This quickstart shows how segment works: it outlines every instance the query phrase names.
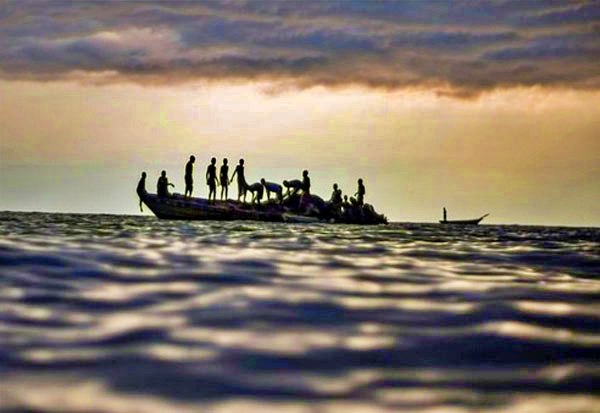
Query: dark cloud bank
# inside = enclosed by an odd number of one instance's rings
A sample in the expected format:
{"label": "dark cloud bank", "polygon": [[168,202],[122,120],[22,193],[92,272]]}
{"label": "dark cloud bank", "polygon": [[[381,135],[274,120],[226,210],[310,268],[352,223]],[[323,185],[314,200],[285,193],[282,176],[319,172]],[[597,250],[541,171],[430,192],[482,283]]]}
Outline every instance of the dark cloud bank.
{"label": "dark cloud bank", "polygon": [[353,85],[390,89],[427,89],[452,96],[469,97],[494,89],[524,86],[596,90],[600,89],[600,1],[554,1],[514,0],[487,2],[476,0],[441,1],[291,0],[172,2],[97,2],[27,1],[17,0],[0,2],[0,77],[7,79],[53,80],[66,78],[100,82],[130,82],[168,84],[190,81],[268,80],[278,87],[345,86]]}

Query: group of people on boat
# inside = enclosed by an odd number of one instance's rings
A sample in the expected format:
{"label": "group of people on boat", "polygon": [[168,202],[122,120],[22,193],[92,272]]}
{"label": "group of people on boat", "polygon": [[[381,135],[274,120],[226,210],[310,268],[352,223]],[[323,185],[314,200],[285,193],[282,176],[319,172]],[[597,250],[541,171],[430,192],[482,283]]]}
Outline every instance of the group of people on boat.
{"label": "group of people on boat", "polygon": [[[269,202],[272,194],[281,205],[284,199],[300,195],[299,206],[308,205],[313,201],[321,201],[321,207],[327,208],[332,214],[337,216],[350,213],[352,209],[360,208],[364,205],[365,187],[362,179],[358,179],[358,189],[354,197],[348,198],[348,195],[344,195],[336,182],[333,186],[333,190],[330,200],[326,202],[317,197],[311,197],[311,181],[308,170],[302,171],[302,179],[283,180],[282,185],[274,182],[267,181],[263,178],[258,183],[248,184],[245,177],[245,161],[241,158],[230,178],[229,173],[228,158],[224,159],[217,175],[216,158],[212,157],[206,171],[205,177],[209,191],[208,198],[209,202],[216,202],[217,186],[221,186],[220,200],[228,200],[228,186],[237,178],[238,194],[237,200],[245,203],[248,192],[252,194],[251,203],[256,204],[261,202],[265,193]],[[192,154],[185,166],[184,178],[185,182],[185,189],[184,198],[191,198],[194,190],[193,170],[196,159]],[[164,198],[171,196],[169,192],[169,187],[175,187],[168,179],[164,169],[157,181],[157,197]],[[146,193],[146,171],[142,173],[137,189],[137,193],[140,198],[140,211],[142,208],[142,199]]]}

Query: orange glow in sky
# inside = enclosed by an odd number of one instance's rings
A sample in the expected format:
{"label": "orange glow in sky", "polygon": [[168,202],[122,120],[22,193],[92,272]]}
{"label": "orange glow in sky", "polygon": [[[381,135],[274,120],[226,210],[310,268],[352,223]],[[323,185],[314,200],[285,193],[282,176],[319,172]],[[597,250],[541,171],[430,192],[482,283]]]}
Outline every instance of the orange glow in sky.
{"label": "orange glow in sky", "polygon": [[[140,170],[147,170],[152,184],[160,169],[166,169],[181,192],[183,166],[190,153],[197,156],[196,174],[201,175],[210,157],[246,158],[248,179],[257,181],[262,177],[275,180],[297,177],[304,168],[311,170],[316,191],[326,198],[334,181],[348,193],[353,193],[357,177],[365,178],[369,200],[395,221],[435,221],[443,205],[455,216],[476,216],[490,211],[490,222],[596,225],[600,222],[599,198],[600,158],[600,97],[598,93],[533,89],[516,89],[486,94],[475,100],[446,99],[427,92],[373,91],[358,87],[339,89],[317,88],[269,93],[269,84],[255,83],[143,87],[127,84],[97,86],[66,82],[5,82],[0,83],[4,97],[0,112],[4,130],[0,144],[0,157],[2,172],[0,209],[136,213],[134,186]],[[115,195],[106,199],[106,190]]]}

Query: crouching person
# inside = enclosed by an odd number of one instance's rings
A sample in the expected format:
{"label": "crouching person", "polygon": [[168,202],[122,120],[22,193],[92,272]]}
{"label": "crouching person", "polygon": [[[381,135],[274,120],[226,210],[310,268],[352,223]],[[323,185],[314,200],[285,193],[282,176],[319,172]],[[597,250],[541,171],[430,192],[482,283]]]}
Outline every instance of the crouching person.
{"label": "crouching person", "polygon": [[266,191],[267,199],[269,202],[271,193],[274,193],[281,204],[283,201],[283,190],[282,186],[276,183],[271,182],[267,182],[263,177],[260,182],[263,186],[265,191]]}
{"label": "crouching person", "polygon": [[263,187],[262,183],[258,182],[247,186],[247,191],[251,192],[253,195],[252,199],[252,203],[256,204],[261,202],[263,195]]}
{"label": "crouching person", "polygon": [[287,190],[285,196],[288,197],[294,195],[299,191],[302,189],[302,181],[296,179],[294,180],[284,180],[283,183]]}

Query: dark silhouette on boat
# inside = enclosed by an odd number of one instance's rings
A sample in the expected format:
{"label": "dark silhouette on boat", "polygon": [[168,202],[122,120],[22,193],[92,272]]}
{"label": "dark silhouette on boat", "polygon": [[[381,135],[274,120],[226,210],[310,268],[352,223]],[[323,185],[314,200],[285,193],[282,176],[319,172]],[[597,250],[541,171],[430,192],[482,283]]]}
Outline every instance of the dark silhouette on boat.
{"label": "dark silhouette on boat", "polygon": [[166,175],[166,171],[164,170],[163,170],[157,182],[157,196],[160,198],[166,198],[171,196],[171,195],[168,190],[169,185],[170,186],[174,188],[174,184],[170,183]]}
{"label": "dark silhouette on boat", "polygon": [[142,203],[142,199],[146,194],[147,192],[145,188],[147,175],[145,171],[141,173],[141,177],[139,181],[136,190],[137,195],[138,193],[139,200],[139,204],[140,212],[143,212]]}
{"label": "dark silhouette on boat", "polygon": [[284,180],[283,182],[283,186],[287,189],[286,192],[285,196],[295,195],[296,193],[302,189],[302,181],[298,180],[299,179],[295,179],[293,180]]}
{"label": "dark silhouette on boat", "polygon": [[223,163],[220,169],[220,179],[219,177],[221,188],[221,200],[227,199],[228,197],[228,188],[229,184],[228,171],[229,173],[228,159],[224,157],[223,162]]}
{"label": "dark silhouette on boat", "polygon": [[238,192],[238,201],[243,198],[244,202],[246,199],[248,185],[245,179],[244,164],[244,159],[240,159],[238,164],[235,169],[229,181],[229,185],[233,182],[233,178],[237,176]]}
{"label": "dark silhouette on boat", "polygon": [[210,202],[211,199],[216,202],[216,188],[218,183],[216,167],[216,158],[212,157],[210,163],[207,168],[206,175],[206,181],[209,188],[209,193],[208,198]]}
{"label": "dark silhouette on boat", "polygon": [[185,169],[185,173],[184,177],[185,181],[185,192],[184,196],[188,196],[191,197],[193,192],[193,165],[195,162],[195,156],[191,155],[188,162],[186,164]]}
{"label": "dark silhouette on boat", "polygon": [[489,215],[490,214],[486,214],[480,217],[475,219],[457,220],[447,220],[447,212],[445,206],[443,209],[443,220],[438,221],[441,224],[462,225],[478,225],[483,219]]}
{"label": "dark silhouette on boat", "polygon": [[267,201],[270,201],[270,197],[271,193],[274,193],[276,197],[279,201],[281,204],[283,201],[283,190],[282,186],[276,183],[266,181],[263,177],[260,181],[260,182],[263,186],[267,196]]}

